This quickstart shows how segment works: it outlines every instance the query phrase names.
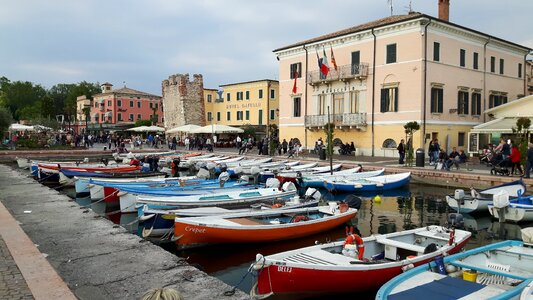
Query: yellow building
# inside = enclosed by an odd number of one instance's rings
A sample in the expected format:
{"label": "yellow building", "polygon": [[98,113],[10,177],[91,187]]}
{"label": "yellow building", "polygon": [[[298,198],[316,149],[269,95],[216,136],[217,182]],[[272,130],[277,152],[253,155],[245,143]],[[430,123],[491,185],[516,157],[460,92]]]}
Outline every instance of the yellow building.
{"label": "yellow building", "polygon": [[240,127],[250,125],[256,128],[257,132],[266,132],[266,127],[272,124],[279,125],[279,85],[278,81],[265,79],[266,80],[260,80],[220,85],[221,90],[211,89],[204,89],[204,99],[206,118],[206,124],[219,124]]}

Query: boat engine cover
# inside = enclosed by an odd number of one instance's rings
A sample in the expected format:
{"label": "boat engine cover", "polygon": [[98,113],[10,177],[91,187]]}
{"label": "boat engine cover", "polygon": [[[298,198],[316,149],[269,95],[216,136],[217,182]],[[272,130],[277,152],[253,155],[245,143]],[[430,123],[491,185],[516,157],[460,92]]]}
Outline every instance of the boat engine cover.
{"label": "boat engine cover", "polygon": [[280,181],[276,178],[269,178],[266,180],[265,187],[268,188],[279,188],[280,186]]}
{"label": "boat engine cover", "polygon": [[282,190],[285,191],[293,191],[297,190],[295,184],[292,182],[285,182],[282,187]]}
{"label": "boat engine cover", "polygon": [[502,190],[493,196],[493,204],[495,208],[503,208],[509,206],[510,202],[509,201],[509,193],[506,191]]}

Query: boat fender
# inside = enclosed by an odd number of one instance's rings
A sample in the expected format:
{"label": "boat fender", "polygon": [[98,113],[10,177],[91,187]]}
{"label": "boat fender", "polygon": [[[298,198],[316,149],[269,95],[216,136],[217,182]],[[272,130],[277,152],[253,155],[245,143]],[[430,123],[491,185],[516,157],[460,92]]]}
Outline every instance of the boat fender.
{"label": "boat fender", "polygon": [[275,203],[277,204],[272,205],[272,208],[280,208],[284,205],[280,203]]}
{"label": "boat fender", "polygon": [[297,215],[295,216],[291,219],[291,223],[295,223],[303,221],[307,221],[310,219],[307,216],[303,215]]}
{"label": "boat fender", "polygon": [[448,244],[451,245],[455,242],[455,228],[452,228],[450,232],[450,236]]}
{"label": "boat fender", "polygon": [[359,260],[363,260],[364,254],[364,242],[362,238],[359,235],[355,234],[349,234],[345,240],[344,245],[344,249],[349,249],[353,247],[349,245],[357,245],[358,258]]}

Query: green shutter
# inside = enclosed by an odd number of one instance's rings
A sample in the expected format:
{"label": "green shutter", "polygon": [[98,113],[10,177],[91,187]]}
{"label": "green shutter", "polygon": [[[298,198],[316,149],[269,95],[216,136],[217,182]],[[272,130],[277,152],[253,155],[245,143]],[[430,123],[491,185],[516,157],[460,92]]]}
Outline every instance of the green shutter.
{"label": "green shutter", "polygon": [[394,102],[395,100],[394,105],[396,113],[398,110],[398,97],[399,97],[398,93],[399,91],[398,87],[395,87],[394,90]]}
{"label": "green shutter", "polygon": [[442,113],[443,111],[443,89],[439,89],[437,90],[438,92],[438,108],[437,108],[439,113]]}
{"label": "green shutter", "polygon": [[381,89],[381,103],[380,110],[382,113],[387,111],[387,107],[386,106],[388,94],[388,89]]}

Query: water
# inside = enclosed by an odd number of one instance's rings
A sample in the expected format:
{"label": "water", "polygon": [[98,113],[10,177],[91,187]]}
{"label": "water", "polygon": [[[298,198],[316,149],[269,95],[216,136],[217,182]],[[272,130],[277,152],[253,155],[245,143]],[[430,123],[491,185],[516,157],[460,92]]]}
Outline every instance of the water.
{"label": "water", "polygon": [[[382,201],[375,201],[372,195],[365,195],[361,197],[363,201],[357,217],[352,220],[353,229],[363,237],[373,234],[383,234],[430,225],[445,225],[448,213],[452,212],[445,203],[445,195],[453,192],[453,188],[446,188],[424,185],[410,184],[407,188],[388,192],[380,195]],[[163,248],[181,257],[187,258],[189,263],[232,286],[239,284],[238,288],[249,293],[253,283],[251,275],[245,276],[250,265],[255,259],[257,252],[266,255],[311,245],[317,242],[325,242],[345,238],[345,228],[341,228],[295,240],[260,244],[219,245],[181,251],[176,250],[175,244],[160,244]],[[464,215],[465,227],[473,234],[465,249],[470,249],[502,240],[511,239],[521,239],[520,229],[526,227],[533,226],[533,223],[523,224],[499,223],[491,219],[488,213],[475,216]],[[89,207],[99,214],[105,216],[115,223],[123,226],[131,232],[137,234],[143,228],[139,228],[136,219],[136,214],[120,214],[118,205],[110,206],[104,202],[92,203],[89,198],[75,198],[78,204]],[[321,191],[326,200],[341,200],[345,198],[346,194],[333,195],[325,191]],[[365,299],[374,299],[374,293],[367,293],[357,297]],[[72,189],[63,191],[73,197]]]}

